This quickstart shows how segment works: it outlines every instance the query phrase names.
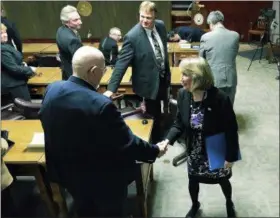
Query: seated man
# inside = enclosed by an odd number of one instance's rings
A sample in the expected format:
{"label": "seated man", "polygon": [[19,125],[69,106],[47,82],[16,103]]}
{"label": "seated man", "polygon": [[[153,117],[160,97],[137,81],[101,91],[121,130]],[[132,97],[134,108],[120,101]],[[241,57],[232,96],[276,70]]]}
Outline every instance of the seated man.
{"label": "seated man", "polygon": [[105,58],[105,62],[106,66],[111,65],[115,65],[118,54],[118,45],[117,43],[121,40],[122,34],[121,36],[121,31],[119,28],[115,27],[112,27],[109,32],[109,36],[108,36],[101,41],[99,45],[99,50],[102,51],[103,54]]}
{"label": "seated man", "polygon": [[169,41],[176,42],[200,42],[201,37],[205,32],[201,29],[196,27],[186,26],[180,26],[182,27],[177,27],[175,30],[171,31],[168,33],[168,37]]}
{"label": "seated man", "polygon": [[127,196],[127,185],[134,180],[137,166],[135,161],[154,162],[156,158],[164,154],[167,148],[160,144],[156,145],[152,145],[134,135],[125,123],[116,107],[110,99],[96,91],[100,81],[106,69],[103,54],[97,49],[90,46],[83,46],[77,50],[73,57],[72,63],[73,71],[73,75],[66,81],[55,82],[48,86],[39,114],[45,134],[45,144],[46,164],[50,179],[66,188],[72,195],[76,204],[78,217],[118,217],[122,216],[123,204]]}

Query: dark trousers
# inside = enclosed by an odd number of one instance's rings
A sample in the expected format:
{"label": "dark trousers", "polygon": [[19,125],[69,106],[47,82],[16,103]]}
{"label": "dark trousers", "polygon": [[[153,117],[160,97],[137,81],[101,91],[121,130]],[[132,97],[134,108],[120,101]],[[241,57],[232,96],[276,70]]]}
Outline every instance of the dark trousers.
{"label": "dark trousers", "polygon": [[127,196],[127,187],[109,187],[113,185],[97,186],[98,190],[94,189],[93,191],[91,187],[95,184],[89,184],[89,186],[85,186],[84,184],[80,183],[75,186],[72,185],[66,188],[72,196],[74,200],[75,205],[78,217],[80,218],[85,217],[124,217],[124,211],[125,203]]}
{"label": "dark trousers", "polygon": [[165,103],[168,96],[167,90],[168,92],[168,87],[164,79],[161,79],[158,93],[157,97],[155,100],[149,99],[145,99],[146,110],[147,114],[148,114],[152,116],[154,120],[154,125],[152,131],[151,137],[151,141],[154,145],[155,144],[161,141],[163,136],[162,125],[163,122],[161,118],[161,103],[162,99]]}
{"label": "dark trousers", "polygon": [[232,86],[234,87],[224,87],[218,88],[221,90],[226,93],[229,97],[232,104],[233,105],[234,105],[236,90],[236,86]]}
{"label": "dark trousers", "polygon": [[16,217],[18,215],[17,212],[17,208],[16,204],[12,195],[12,187],[14,186],[13,182],[12,184],[1,192],[1,217]]}
{"label": "dark trousers", "polygon": [[27,101],[31,101],[31,98],[29,90],[27,84],[25,84],[20,86],[19,86],[5,89],[5,92],[9,93],[11,97],[11,99],[13,102],[15,98],[20,98]]}

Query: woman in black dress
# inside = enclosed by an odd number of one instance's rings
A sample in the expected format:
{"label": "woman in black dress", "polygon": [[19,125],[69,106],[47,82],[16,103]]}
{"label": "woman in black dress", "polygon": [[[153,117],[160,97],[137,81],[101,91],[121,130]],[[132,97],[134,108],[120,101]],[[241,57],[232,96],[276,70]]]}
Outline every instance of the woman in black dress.
{"label": "woman in black dress", "polygon": [[[192,206],[186,217],[194,217],[200,206],[198,199],[199,187],[199,183],[214,184],[220,184],[226,199],[226,205],[228,217],[235,217],[234,205],[232,201],[232,188],[229,179],[232,174],[231,168],[233,163],[238,160],[239,145],[238,138],[238,128],[235,114],[230,100],[225,93],[214,87],[213,77],[209,66],[206,59],[200,58],[192,58],[183,60],[180,64],[180,68],[182,73],[182,82],[183,88],[179,90],[177,103],[178,105],[176,120],[162,143],[172,144],[181,136],[183,132],[186,132],[187,160],[189,183],[189,190],[192,201]],[[225,133],[227,147],[224,167],[213,171],[210,170],[205,145],[205,138],[219,133]]]}

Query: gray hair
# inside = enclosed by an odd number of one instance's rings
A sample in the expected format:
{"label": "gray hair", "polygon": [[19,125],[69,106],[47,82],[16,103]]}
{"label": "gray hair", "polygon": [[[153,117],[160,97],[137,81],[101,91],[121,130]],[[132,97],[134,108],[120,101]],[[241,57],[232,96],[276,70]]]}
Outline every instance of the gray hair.
{"label": "gray hair", "polygon": [[113,34],[117,31],[121,32],[120,28],[116,27],[114,27],[109,30],[109,35],[112,34]]}
{"label": "gray hair", "polygon": [[66,5],[66,6],[62,8],[60,15],[60,19],[63,24],[64,24],[70,20],[71,19],[70,14],[74,13],[72,12],[77,12],[77,10],[74,6],[68,5]]}
{"label": "gray hair", "polygon": [[224,16],[222,12],[220,11],[214,11],[210,12],[210,13],[207,18],[207,22],[208,24],[212,24],[214,25],[220,22],[223,22],[224,20]]}

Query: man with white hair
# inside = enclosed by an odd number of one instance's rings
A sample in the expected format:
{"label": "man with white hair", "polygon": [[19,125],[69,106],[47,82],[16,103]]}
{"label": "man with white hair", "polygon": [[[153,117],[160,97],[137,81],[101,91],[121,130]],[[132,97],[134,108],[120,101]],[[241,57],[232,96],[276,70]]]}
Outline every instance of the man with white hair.
{"label": "man with white hair", "polygon": [[56,35],[56,41],[59,51],[60,58],[61,62],[62,74],[63,80],[67,80],[72,74],[72,68],[71,64],[72,58],[77,49],[81,47],[83,45],[82,44],[78,31],[81,27],[82,22],[79,14],[78,13],[76,8],[70,5],[68,5],[63,8],[62,9],[60,15],[60,19],[63,25],[62,26],[58,28]]}
{"label": "man with white hair", "polygon": [[207,21],[210,27],[211,32],[208,32],[201,37],[200,46],[200,56],[204,57],[208,62],[210,66],[213,73],[214,78],[215,86],[225,92],[229,97],[233,105],[234,104],[237,82],[236,57],[238,53],[239,45],[239,35],[237,32],[226,29],[223,24],[224,19],[224,15],[219,11],[212,11],[208,16]]}
{"label": "man with white hair", "polygon": [[68,190],[73,197],[77,207],[77,212],[79,217],[121,217],[124,202],[127,196],[127,185],[134,180],[137,169],[136,160],[147,162],[152,162],[166,152],[166,146],[160,144],[156,145],[152,145],[134,135],[124,121],[120,113],[110,99],[96,91],[103,74],[105,73],[106,68],[103,54],[98,49],[88,46],[83,46],[77,50],[73,57],[73,75],[66,81],[58,81],[48,86],[39,114],[45,134],[45,150],[47,171],[51,180],[59,184]]}
{"label": "man with white hair", "polygon": [[105,61],[106,65],[115,65],[119,51],[118,50],[118,45],[117,43],[121,40],[122,34],[121,36],[121,31],[119,28],[115,27],[112,27],[109,32],[109,36],[108,36],[101,41],[99,45],[99,50],[102,51],[103,54],[105,58]]}

